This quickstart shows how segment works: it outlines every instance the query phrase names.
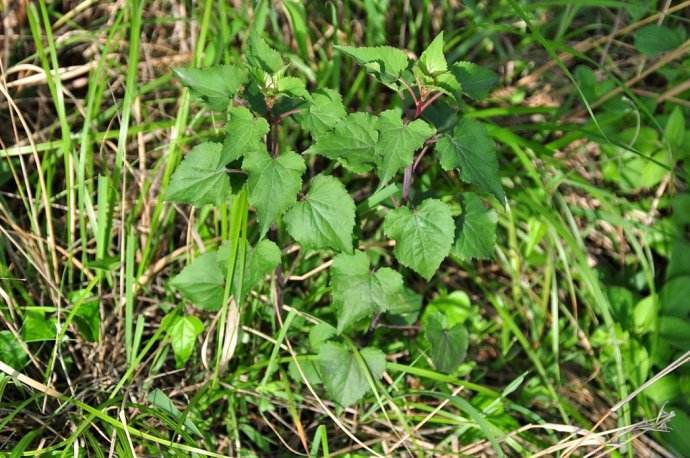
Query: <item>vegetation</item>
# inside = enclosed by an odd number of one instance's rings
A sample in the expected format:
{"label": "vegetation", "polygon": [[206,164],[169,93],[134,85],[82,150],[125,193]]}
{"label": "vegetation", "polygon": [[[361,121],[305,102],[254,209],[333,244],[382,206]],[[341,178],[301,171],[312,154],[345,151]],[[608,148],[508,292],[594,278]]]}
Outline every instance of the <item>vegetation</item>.
{"label": "vegetation", "polygon": [[0,149],[0,455],[19,456],[686,456],[690,449],[690,190],[690,137],[685,128],[690,109],[690,1],[420,1],[355,0],[343,1],[55,2],[36,1],[4,6]]}

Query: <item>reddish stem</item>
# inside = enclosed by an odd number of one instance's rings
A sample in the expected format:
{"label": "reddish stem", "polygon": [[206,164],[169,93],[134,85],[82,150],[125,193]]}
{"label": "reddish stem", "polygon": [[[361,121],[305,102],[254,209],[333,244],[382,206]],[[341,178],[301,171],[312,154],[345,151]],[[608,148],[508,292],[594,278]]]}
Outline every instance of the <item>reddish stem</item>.
{"label": "reddish stem", "polygon": [[444,95],[440,92],[437,92],[423,102],[419,108],[418,106],[418,113],[417,118],[422,113],[436,100],[441,96]]}

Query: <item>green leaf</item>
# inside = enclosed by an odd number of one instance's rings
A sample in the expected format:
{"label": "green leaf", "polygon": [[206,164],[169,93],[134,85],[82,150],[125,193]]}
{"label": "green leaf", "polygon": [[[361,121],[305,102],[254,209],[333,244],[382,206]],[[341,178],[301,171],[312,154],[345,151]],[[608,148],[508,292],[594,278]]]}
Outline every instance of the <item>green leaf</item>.
{"label": "green leaf", "polygon": [[634,46],[640,52],[649,56],[654,56],[674,49],[682,44],[683,38],[679,33],[665,26],[661,25],[651,24],[639,29],[634,36]]}
{"label": "green leaf", "polygon": [[493,194],[501,203],[505,203],[505,195],[499,178],[495,146],[484,125],[478,121],[471,119],[463,119],[456,125],[452,136],[443,135],[436,145],[436,150],[439,154],[441,166],[447,171],[458,167],[461,180],[475,185],[481,190]]}
{"label": "green leaf", "polygon": [[435,129],[423,120],[418,119],[406,124],[403,123],[401,110],[393,109],[381,113],[377,121],[377,128],[379,132],[379,139],[375,149],[379,162],[378,173],[381,180],[380,187],[384,186],[399,170],[412,164],[414,157],[414,152],[423,146],[426,140],[435,133]]}
{"label": "green leaf", "polygon": [[18,371],[22,370],[28,361],[28,357],[20,344],[9,330],[2,330],[0,333],[0,360]]}
{"label": "green leaf", "polygon": [[100,336],[100,309],[98,300],[86,300],[79,305],[75,313],[74,321],[80,333],[90,342],[95,342],[99,340]]}
{"label": "green leaf", "polygon": [[333,128],[339,121],[348,116],[339,93],[330,89],[325,89],[312,95],[309,105],[298,117],[301,126],[315,136],[322,134]]}
{"label": "green leaf", "polygon": [[45,318],[44,313],[37,311],[27,311],[24,317],[21,332],[23,341],[27,343],[33,342],[50,341],[55,339],[57,332],[56,323],[54,319],[49,319]]}
{"label": "green leaf", "polygon": [[484,206],[480,198],[475,193],[464,193],[462,196],[462,204],[463,212],[458,221],[458,237],[453,247],[452,254],[461,260],[469,260],[473,258],[480,259],[490,259],[492,256],[496,239],[496,234],[497,216],[495,211]]}
{"label": "green leaf", "polygon": [[309,93],[306,89],[306,85],[304,80],[300,78],[288,76],[283,76],[277,79],[276,90],[281,94],[286,96],[304,99],[309,98]]}
{"label": "green leaf", "polygon": [[402,325],[411,325],[415,323],[419,315],[422,305],[422,296],[408,288],[403,288],[397,296],[397,300],[393,302],[387,312],[387,321],[393,324]]}
{"label": "green leaf", "polygon": [[687,300],[690,295],[690,274],[673,278],[665,283],[661,291],[661,301],[663,314],[667,315],[671,315],[687,319],[690,315],[690,301]]}
{"label": "green leaf", "polygon": [[440,32],[423,52],[417,62],[417,66],[421,69],[423,73],[433,78],[434,77],[448,71],[447,62],[443,50],[444,44],[443,31]]}
{"label": "green leaf", "polygon": [[409,60],[405,52],[399,49],[389,46],[367,47],[337,46],[336,44],[335,49],[345,53],[354,58],[359,64],[364,66],[368,72],[373,74],[383,83],[387,85],[393,85],[407,68],[409,64]]}
{"label": "green leaf", "polygon": [[[690,431],[690,414],[680,408],[674,410],[674,415],[670,420],[668,424],[668,432],[664,433],[664,438],[675,453],[675,456],[684,456],[690,448],[690,434],[687,433]],[[687,391],[685,395],[687,397]]]}
{"label": "green leaf", "polygon": [[279,53],[268,45],[264,39],[257,33],[252,33],[249,40],[249,46],[246,55],[249,64],[266,72],[272,74],[278,72],[284,64],[282,59]]}
{"label": "green leaf", "polygon": [[337,251],[352,252],[352,234],[355,222],[355,204],[342,183],[334,177],[323,175],[319,175],[311,180],[310,189],[305,198],[290,209],[285,216],[288,231],[292,237],[304,247],[310,249],[330,248]]}
{"label": "green leaf", "polygon": [[366,254],[360,251],[356,251],[353,255],[342,254],[335,256],[332,268],[332,278],[331,282],[333,301],[338,311],[338,322],[337,329],[339,333],[348,328],[355,323],[376,313],[384,312],[391,307],[404,285],[400,274],[388,268],[383,268],[374,273],[369,271],[369,260]]}
{"label": "green leaf", "polygon": [[312,350],[318,352],[322,344],[324,343],[333,337],[336,336],[337,332],[336,328],[324,322],[321,322],[312,327],[309,333],[309,343]]}
{"label": "green leaf", "polygon": [[309,148],[308,152],[319,154],[333,160],[337,160],[350,170],[356,173],[365,173],[372,169],[376,162],[376,145],[378,141],[378,133],[375,127],[376,121],[370,114],[359,112],[349,115],[338,122],[333,130],[318,135],[314,144]]}
{"label": "green leaf", "polygon": [[216,252],[207,252],[197,257],[192,263],[188,265],[176,276],[170,281],[170,285],[179,291],[187,299],[194,303],[194,305],[201,309],[213,311],[217,310],[221,307],[223,299],[225,278],[225,273],[219,264]]}
{"label": "green leaf", "polygon": [[446,317],[439,311],[428,316],[425,322],[425,335],[431,346],[430,354],[435,367],[440,371],[446,373],[450,373],[456,369],[465,359],[467,351],[469,338],[467,330],[462,324],[458,324],[449,328],[447,326]]}
{"label": "green leaf", "polygon": [[247,80],[247,71],[243,67],[235,65],[220,65],[204,69],[184,68],[174,68],[173,70],[185,86],[189,88],[192,95],[201,100],[213,110],[218,111],[224,111],[227,107],[231,100],[241,87]]}
{"label": "green leaf", "polygon": [[243,298],[280,264],[281,258],[281,252],[278,246],[272,241],[264,239],[258,242],[256,246],[247,251],[245,265],[243,287]]}
{"label": "green leaf", "polygon": [[[160,389],[156,388],[147,395],[147,400],[155,407],[166,413],[176,420],[180,420],[183,416],[181,412],[177,408],[171,399]],[[185,428],[189,431],[203,437],[203,435],[189,417],[186,417],[184,421]]]}
{"label": "green leaf", "polygon": [[167,332],[170,338],[176,362],[176,366],[179,368],[183,366],[189,358],[194,350],[197,336],[203,332],[204,326],[202,322],[195,316],[185,316],[177,319],[170,327]]}
{"label": "green leaf", "polygon": [[[226,242],[216,251],[210,251],[199,256],[170,281],[170,285],[176,289],[187,299],[200,309],[214,311],[220,308],[223,300],[225,281],[230,253],[230,242]],[[280,250],[274,242],[267,240],[262,240],[254,247],[248,246],[246,252],[245,265],[243,277],[241,302],[247,294],[261,282],[265,276],[272,272],[280,262],[281,256]],[[237,270],[233,281],[238,282],[240,276]]]}
{"label": "green leaf", "polygon": [[260,234],[262,238],[272,223],[286,211],[289,207],[295,203],[302,184],[301,176],[306,168],[304,160],[301,156],[293,152],[286,152],[273,159],[266,151],[253,152],[245,157],[242,168],[248,172],[249,194],[249,203],[256,208],[257,216],[260,227]]}
{"label": "green leaf", "polygon": [[427,280],[431,278],[443,260],[448,254],[453,243],[454,231],[454,224],[450,209],[445,203],[435,199],[425,199],[421,205],[414,210],[404,207],[393,210],[386,215],[384,222],[384,232],[396,242],[394,253],[400,263],[414,270]]}
{"label": "green leaf", "polygon": [[225,170],[225,164],[222,157],[222,145],[218,143],[206,142],[194,147],[177,168],[171,178],[170,183],[165,195],[167,200],[183,203],[188,203],[198,207],[208,204],[218,205],[227,200],[231,194],[230,182]]}
{"label": "green leaf", "polygon": [[487,97],[490,91],[496,86],[499,81],[498,75],[490,69],[475,64],[470,62],[460,62],[453,64],[450,70],[460,84],[462,91],[475,100],[481,100]]}
{"label": "green leaf", "polygon": [[659,298],[655,295],[649,295],[638,302],[635,306],[633,312],[633,329],[638,335],[642,335],[646,333],[651,332],[656,329],[656,320],[659,314]]}
{"label": "green leaf", "polygon": [[678,149],[683,145],[685,137],[685,121],[682,110],[676,105],[667,121],[665,128],[665,137],[666,139],[674,149]]}
{"label": "green leaf", "polygon": [[332,399],[345,407],[352,405],[364,396],[370,389],[369,374],[374,381],[382,377],[385,366],[385,355],[377,348],[369,347],[362,349],[357,356],[352,348],[333,342],[327,342],[321,346],[319,353],[319,366],[324,384],[327,392]]}
{"label": "green leaf", "polygon": [[241,107],[234,107],[228,110],[229,115],[229,119],[225,127],[225,131],[226,135],[223,143],[221,163],[226,164],[238,159],[250,152],[265,150],[264,137],[269,131],[269,126],[267,122],[264,118],[256,118],[247,108]]}

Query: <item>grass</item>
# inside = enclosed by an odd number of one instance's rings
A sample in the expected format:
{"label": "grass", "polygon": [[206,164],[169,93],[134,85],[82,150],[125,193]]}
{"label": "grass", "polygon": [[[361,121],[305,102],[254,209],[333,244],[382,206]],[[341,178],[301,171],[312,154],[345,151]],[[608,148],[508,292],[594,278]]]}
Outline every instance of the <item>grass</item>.
{"label": "grass", "polygon": [[[5,6],[0,86],[0,372],[0,454],[10,456],[343,456],[541,456],[684,456],[690,449],[683,431],[690,427],[688,391],[690,337],[667,319],[690,319],[665,312],[677,293],[668,285],[690,273],[682,239],[687,241],[687,216],[673,208],[688,194],[688,140],[675,141],[668,123],[675,109],[688,118],[688,37],[676,47],[652,56],[639,53],[635,34],[652,23],[687,30],[690,2],[526,1],[457,2],[450,0],[382,3],[365,0],[322,3],[290,1],[254,8],[251,2],[64,2],[58,5],[41,0],[19,9]],[[501,84],[486,101],[468,103],[466,116],[483,120],[499,146],[501,171],[509,202],[499,213],[499,238],[493,262],[447,263],[430,282],[408,279],[426,303],[451,303],[465,314],[471,338],[468,360],[452,375],[435,371],[417,338],[420,326],[377,326],[360,344],[375,343],[388,355],[383,380],[368,379],[372,394],[351,408],[337,406],[310,379],[309,328],[332,317],[327,277],[331,259],[290,247],[284,253],[286,286],[278,292],[274,277],[242,304],[231,301],[240,286],[227,282],[220,314],[198,314],[206,326],[187,365],[176,367],[166,326],[173,317],[192,310],[166,284],[194,255],[230,239],[232,256],[239,259],[254,220],[244,195],[217,209],[196,210],[163,200],[173,171],[191,145],[219,135],[220,119],[203,109],[171,75],[171,67],[235,62],[250,28],[263,25],[271,42],[314,87],[341,87],[347,107],[378,112],[393,96],[332,48],[335,44],[376,45],[391,43],[417,54],[443,29],[450,59],[478,61],[501,74]],[[459,185],[427,169],[418,179],[423,190]],[[375,211],[376,204],[401,191],[393,185],[359,204],[358,212]],[[375,182],[353,177],[351,187],[373,192]],[[287,126],[280,141],[303,145]],[[643,299],[651,297],[652,312],[645,314]],[[390,246],[371,247],[387,258]],[[226,279],[237,279],[230,262]],[[592,69],[593,84],[582,66]]]}

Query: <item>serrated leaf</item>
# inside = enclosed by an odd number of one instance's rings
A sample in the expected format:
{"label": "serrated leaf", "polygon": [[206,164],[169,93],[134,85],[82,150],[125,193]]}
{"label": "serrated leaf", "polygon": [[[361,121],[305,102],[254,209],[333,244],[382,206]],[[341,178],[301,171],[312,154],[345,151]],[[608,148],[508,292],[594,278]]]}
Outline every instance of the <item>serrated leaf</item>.
{"label": "serrated leaf", "polygon": [[467,352],[469,337],[466,329],[461,323],[449,328],[447,328],[445,316],[441,313],[437,312],[428,316],[425,322],[425,335],[431,346],[430,354],[435,367],[440,371],[446,373],[451,373],[464,361]]}
{"label": "serrated leaf", "polygon": [[176,362],[176,366],[179,368],[183,366],[189,358],[194,350],[197,336],[203,332],[204,326],[202,322],[195,316],[185,316],[177,319],[170,327],[167,332],[170,338]]}
{"label": "serrated leaf", "polygon": [[288,76],[283,76],[278,79],[276,88],[278,92],[284,95],[292,97],[301,98],[308,98],[309,94],[306,88],[305,81],[300,78]]}
{"label": "serrated leaf", "polygon": [[249,46],[246,55],[249,64],[266,72],[271,74],[275,73],[283,67],[284,63],[279,53],[268,45],[264,39],[257,33],[252,33],[249,40]]}
{"label": "serrated leaf", "polygon": [[219,264],[216,252],[208,252],[199,256],[188,265],[176,276],[170,281],[170,285],[179,291],[187,299],[194,303],[194,305],[201,309],[213,311],[217,310],[221,307],[224,293],[225,273]]}
{"label": "serrated leaf", "polygon": [[634,44],[636,49],[645,55],[652,56],[660,54],[674,49],[681,45],[683,41],[683,37],[677,32],[663,25],[651,24],[639,29],[634,36]]}
{"label": "serrated leaf", "polygon": [[393,210],[386,215],[384,222],[384,232],[396,242],[394,253],[400,263],[414,270],[427,280],[431,278],[449,252],[453,243],[454,231],[454,224],[450,209],[445,203],[435,199],[426,199],[414,210],[404,207]]}
{"label": "serrated leaf", "polygon": [[226,134],[223,145],[221,163],[226,164],[236,160],[250,152],[265,150],[264,137],[269,131],[269,126],[267,121],[263,118],[256,118],[247,108],[241,107],[234,107],[229,110],[229,118],[224,130]]}
{"label": "serrated leaf", "polygon": [[28,361],[28,357],[22,348],[21,344],[17,341],[12,333],[8,330],[2,330],[0,333],[0,361],[1,361],[10,366],[16,370],[21,371]]}
{"label": "serrated leaf", "polygon": [[219,205],[231,196],[230,182],[225,170],[225,164],[222,157],[222,145],[218,143],[206,142],[194,147],[187,155],[174,172],[165,195],[165,200],[191,204],[198,207],[208,204]]}
{"label": "serrated leaf", "polygon": [[310,249],[317,249],[330,248],[337,251],[352,252],[352,234],[355,222],[355,204],[342,183],[334,177],[323,175],[319,175],[311,180],[310,189],[305,198],[290,209],[284,217],[288,231],[293,238],[304,247]]}
{"label": "serrated leaf", "polygon": [[247,80],[247,71],[243,67],[226,65],[220,65],[204,69],[184,68],[174,68],[173,70],[180,79],[184,85],[190,89],[192,95],[201,100],[213,110],[218,111],[224,111],[227,107],[233,97]]}
{"label": "serrated leaf", "polygon": [[427,82],[425,85],[428,91],[437,90],[445,94],[459,99],[461,95],[461,85],[454,74],[449,71],[446,71],[436,76],[432,82]]}
{"label": "serrated leaf", "polygon": [[484,206],[480,198],[473,193],[464,193],[462,196],[462,204],[463,212],[458,221],[458,237],[453,247],[453,255],[462,260],[468,260],[473,258],[480,259],[491,259],[495,247],[497,216],[495,211]]}
{"label": "serrated leaf", "polygon": [[379,132],[379,139],[375,149],[379,163],[378,172],[381,182],[379,187],[384,186],[401,169],[412,164],[414,157],[414,152],[423,146],[425,141],[435,133],[435,129],[423,120],[418,119],[406,124],[403,123],[401,110],[393,109],[381,113],[377,121],[377,128]]}
{"label": "serrated leaf", "polygon": [[407,68],[409,64],[409,60],[405,52],[399,49],[388,46],[368,47],[335,46],[336,49],[345,53],[354,58],[357,62],[365,67],[367,71],[374,74],[382,83],[389,85],[393,85]]}
{"label": "serrated leaf", "polygon": [[336,336],[337,332],[336,328],[324,322],[322,322],[312,327],[309,333],[309,342],[310,346],[313,351],[318,352],[322,344],[324,343],[333,337]]}
{"label": "serrated leaf", "polygon": [[372,169],[376,162],[376,145],[378,141],[378,133],[375,127],[375,119],[367,113],[359,112],[348,115],[337,123],[333,130],[317,135],[316,141],[308,151],[324,156],[332,160],[336,160],[355,173],[365,173]]}
{"label": "serrated leaf", "polygon": [[360,251],[355,251],[354,255],[341,254],[335,257],[332,267],[332,278],[331,282],[333,299],[338,311],[338,322],[337,329],[339,334],[358,321],[374,314],[386,311],[396,299],[396,295],[403,287],[403,282],[400,274],[388,268],[383,268],[374,273],[369,271],[369,260],[365,253]]}
{"label": "serrated leaf", "polygon": [[436,145],[436,150],[439,155],[442,168],[447,171],[455,168],[459,169],[460,178],[465,182],[473,184],[483,191],[493,194],[501,203],[505,203],[505,195],[499,178],[495,145],[483,124],[473,119],[462,119],[456,126],[452,135],[443,135]]}
{"label": "serrated leaf", "polygon": [[257,217],[260,227],[260,236],[263,237],[272,223],[286,211],[289,207],[295,203],[302,184],[301,177],[306,168],[304,160],[299,154],[288,151],[273,159],[265,150],[258,152],[253,152],[245,157],[243,164],[243,169],[248,172],[249,196],[249,203],[256,208]]}
{"label": "serrated leaf", "polygon": [[447,62],[443,51],[444,45],[443,31],[441,31],[423,52],[417,62],[418,67],[422,70],[422,72],[431,77],[434,77],[448,71]]}
{"label": "serrated leaf", "polygon": [[487,97],[490,91],[496,86],[499,81],[498,75],[490,69],[475,64],[470,62],[459,62],[451,66],[451,71],[460,84],[462,91],[475,100],[481,100]]}
{"label": "serrated leaf", "polygon": [[322,379],[327,392],[332,399],[345,407],[352,405],[364,396],[370,389],[369,376],[374,380],[381,379],[385,366],[385,355],[377,348],[369,347],[362,349],[357,356],[353,350],[341,344],[333,342],[327,342],[321,346],[319,353],[319,367]]}
{"label": "serrated leaf", "polygon": [[300,125],[308,131],[314,136],[321,134],[333,128],[339,121],[348,116],[339,93],[330,89],[325,89],[312,95],[308,107],[299,116]]}

